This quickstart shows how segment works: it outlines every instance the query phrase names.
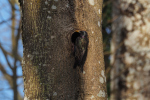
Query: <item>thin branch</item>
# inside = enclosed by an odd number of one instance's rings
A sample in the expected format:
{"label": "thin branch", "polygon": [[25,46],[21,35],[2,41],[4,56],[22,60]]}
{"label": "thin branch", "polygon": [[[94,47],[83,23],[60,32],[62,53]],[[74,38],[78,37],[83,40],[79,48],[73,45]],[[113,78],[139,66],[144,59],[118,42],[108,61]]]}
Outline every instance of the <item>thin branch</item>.
{"label": "thin branch", "polygon": [[0,70],[8,81],[11,81],[12,80],[12,76],[8,74],[6,70],[5,70],[3,65],[0,64]]}
{"label": "thin branch", "polygon": [[1,45],[1,42],[0,44],[0,48],[2,51],[4,55],[8,65],[11,70],[13,69],[11,65],[8,60],[7,55],[6,49],[5,51],[4,49]]}

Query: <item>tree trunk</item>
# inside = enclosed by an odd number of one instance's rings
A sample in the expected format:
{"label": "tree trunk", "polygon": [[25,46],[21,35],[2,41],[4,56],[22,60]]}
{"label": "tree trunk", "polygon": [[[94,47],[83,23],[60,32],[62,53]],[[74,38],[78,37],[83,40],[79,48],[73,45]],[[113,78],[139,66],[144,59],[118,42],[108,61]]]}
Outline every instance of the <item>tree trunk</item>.
{"label": "tree trunk", "polygon": [[150,80],[150,51],[149,53],[150,47],[150,40],[149,42],[150,36],[150,30],[149,26],[150,22],[150,15],[149,17],[150,11],[149,7],[150,3],[146,0],[118,0],[113,2],[113,18],[117,18],[112,25],[112,29],[113,33],[111,48],[112,54],[111,59],[111,63],[113,67],[113,68],[111,72],[111,81],[112,79],[111,86],[112,93],[111,96],[111,100],[134,100],[132,99],[139,100],[149,100],[150,96],[150,84],[149,86]]}
{"label": "tree trunk", "polygon": [[[22,64],[23,70],[25,99],[34,100],[32,99],[44,100],[48,99],[49,100],[87,100],[91,99],[96,100],[104,100],[107,98],[106,91],[106,82],[103,54],[102,36],[101,29],[101,22],[102,0],[92,1],[94,0],[87,0],[89,1],[82,0],[78,1],[74,0],[67,0],[63,1],[55,0],[53,1],[49,0],[43,1],[39,0],[35,1],[28,1],[30,0],[21,2],[22,8],[22,17],[23,31],[22,36],[24,51],[23,59]],[[89,41],[88,50],[86,60],[83,68],[83,72],[79,71],[79,67],[73,70],[73,66],[75,61],[73,53],[73,44],[71,41],[72,34],[77,30],[81,31],[85,31],[88,33]]]}

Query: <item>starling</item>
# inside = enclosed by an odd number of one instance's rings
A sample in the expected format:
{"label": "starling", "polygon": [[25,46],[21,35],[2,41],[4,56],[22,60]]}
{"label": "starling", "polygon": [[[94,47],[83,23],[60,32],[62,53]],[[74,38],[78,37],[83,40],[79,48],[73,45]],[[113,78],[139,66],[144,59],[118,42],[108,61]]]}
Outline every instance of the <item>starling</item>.
{"label": "starling", "polygon": [[88,41],[88,37],[87,32],[83,31],[79,31],[79,35],[80,34],[76,39],[74,45],[74,49],[75,63],[73,68],[76,68],[78,65],[80,67],[82,72],[83,72],[83,66],[85,62],[87,53]]}

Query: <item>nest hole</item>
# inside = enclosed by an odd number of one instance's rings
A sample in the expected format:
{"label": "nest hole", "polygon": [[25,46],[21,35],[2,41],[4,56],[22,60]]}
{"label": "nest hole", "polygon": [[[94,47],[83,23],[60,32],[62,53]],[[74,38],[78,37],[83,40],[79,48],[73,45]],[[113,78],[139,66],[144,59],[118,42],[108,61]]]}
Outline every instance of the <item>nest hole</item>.
{"label": "nest hole", "polygon": [[80,36],[80,33],[78,32],[74,32],[72,35],[71,40],[73,44],[75,44],[76,38]]}

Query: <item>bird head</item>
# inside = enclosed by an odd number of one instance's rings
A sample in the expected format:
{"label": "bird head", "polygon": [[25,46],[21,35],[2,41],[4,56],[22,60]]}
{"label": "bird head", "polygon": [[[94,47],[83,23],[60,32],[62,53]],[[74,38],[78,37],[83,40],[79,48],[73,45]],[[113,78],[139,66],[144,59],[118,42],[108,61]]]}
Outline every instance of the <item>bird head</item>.
{"label": "bird head", "polygon": [[79,32],[81,37],[83,38],[87,36],[87,32],[85,31],[81,31]]}

